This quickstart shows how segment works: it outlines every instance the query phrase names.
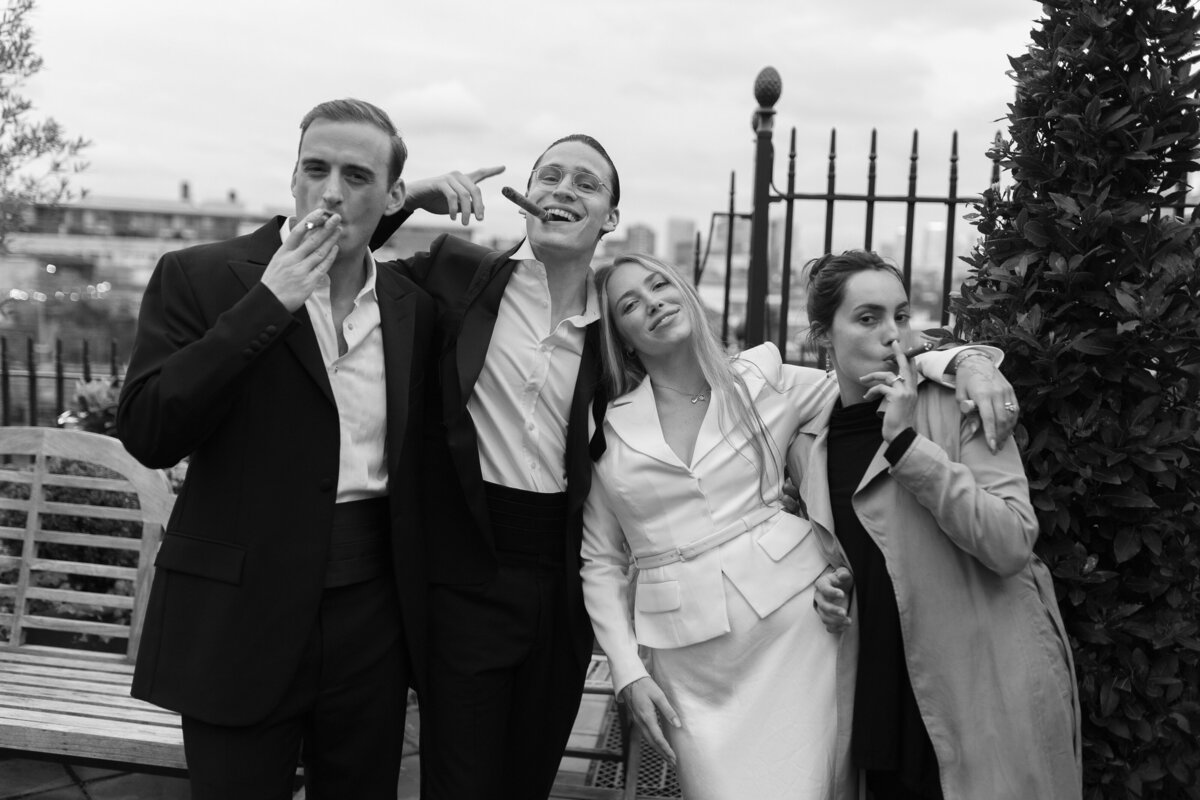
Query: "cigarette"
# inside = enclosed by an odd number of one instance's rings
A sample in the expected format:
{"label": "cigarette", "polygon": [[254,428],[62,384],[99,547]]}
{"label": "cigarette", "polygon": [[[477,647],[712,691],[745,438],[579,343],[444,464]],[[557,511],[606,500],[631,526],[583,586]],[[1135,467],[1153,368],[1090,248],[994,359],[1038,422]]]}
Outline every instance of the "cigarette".
{"label": "cigarette", "polygon": [[502,189],[503,196],[511,201],[530,214],[540,219],[544,220],[548,218],[547,212],[542,208],[538,206],[513,188],[505,185]]}
{"label": "cigarette", "polygon": [[304,222],[305,230],[310,231],[317,227],[324,225],[324,224],[333,213],[327,210],[321,210],[321,217],[319,222],[315,222],[311,220]]}

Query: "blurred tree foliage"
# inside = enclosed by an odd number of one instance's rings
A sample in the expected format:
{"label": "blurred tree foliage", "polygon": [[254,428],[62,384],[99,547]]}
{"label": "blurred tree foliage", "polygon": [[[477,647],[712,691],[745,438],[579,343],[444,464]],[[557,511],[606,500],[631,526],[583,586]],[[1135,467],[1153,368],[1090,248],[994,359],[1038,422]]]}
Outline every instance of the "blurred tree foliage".
{"label": "blurred tree foliage", "polygon": [[967,260],[973,265],[956,310],[962,336],[994,342],[1007,352],[1006,372],[1020,393],[1022,421],[1018,433],[1042,530],[1038,551],[1054,571],[1081,685],[1085,798],[1200,798],[1200,438],[1197,431],[1200,388],[1200,226],[1195,209],[1185,212],[1189,175],[1197,170],[1199,77],[1193,73],[1200,21],[1188,0],[1045,0],[1027,53],[1011,59],[1017,94],[1008,114],[1010,139],[998,139],[991,153],[1013,176],[1012,188],[986,192],[973,217],[984,239]]}
{"label": "blurred tree foliage", "polygon": [[43,61],[36,54],[29,19],[35,0],[9,0],[0,17],[0,253],[4,252],[6,237],[20,227],[22,210],[32,203],[57,203],[71,198],[69,182],[72,175],[87,167],[80,154],[90,144],[85,139],[68,137],[54,118],[32,119],[33,105],[20,91],[25,82],[41,70]]}

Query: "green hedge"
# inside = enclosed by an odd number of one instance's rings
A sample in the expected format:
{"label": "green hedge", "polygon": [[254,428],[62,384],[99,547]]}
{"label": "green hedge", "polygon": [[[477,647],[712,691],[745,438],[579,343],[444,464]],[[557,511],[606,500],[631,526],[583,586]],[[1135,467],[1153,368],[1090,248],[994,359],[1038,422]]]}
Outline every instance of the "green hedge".
{"label": "green hedge", "polygon": [[1011,59],[1017,94],[1008,114],[1010,139],[998,139],[992,152],[1015,181],[1007,192],[991,187],[973,217],[984,239],[968,260],[973,267],[956,309],[960,336],[992,341],[1007,351],[1006,372],[1020,395],[1022,420],[1018,432],[1042,529],[1039,551],[1057,578],[1060,603],[1072,639],[1084,710],[1085,798],[1200,798],[1200,447],[1197,429],[1200,389],[1200,227],[1195,212],[1181,214],[1198,147],[1197,78],[1190,69],[1200,30],[1195,9],[1183,0],[1046,0],[1027,53]]}

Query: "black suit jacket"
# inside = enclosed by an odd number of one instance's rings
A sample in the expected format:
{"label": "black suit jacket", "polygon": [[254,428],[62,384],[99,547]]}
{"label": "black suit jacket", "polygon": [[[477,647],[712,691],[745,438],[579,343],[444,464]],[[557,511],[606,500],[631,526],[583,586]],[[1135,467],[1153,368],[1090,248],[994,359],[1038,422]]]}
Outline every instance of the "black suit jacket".
{"label": "black suit jacket", "polygon": [[[429,534],[428,573],[431,583],[468,584],[485,582],[495,574],[497,562],[480,469],[477,431],[466,406],[484,363],[502,296],[516,263],[509,259],[517,247],[504,252],[490,250],[445,234],[436,240],[429,251],[396,265],[435,298],[438,310],[427,388],[428,418],[423,498]],[[588,410],[601,378],[597,325],[589,326],[568,420],[566,460],[568,519],[563,538],[568,610],[572,622],[573,649],[582,663],[588,659],[594,639],[583,601],[580,575],[583,504],[591,483],[591,461],[588,451]]]}
{"label": "black suit jacket", "polygon": [[[259,278],[280,245],[280,217],[247,236],[170,253],[161,259],[147,287],[140,314],[138,332],[118,412],[118,434],[129,451],[149,467],[169,467],[190,454],[188,474],[169,521],[158,556],[133,684],[134,696],[218,725],[251,725],[277,706],[297,667],[303,647],[312,630],[321,596],[337,482],[340,442],[338,412],[312,326],[304,308],[289,314]],[[434,314],[432,299],[394,270],[379,269],[377,279],[387,387],[387,459],[396,569],[412,663],[421,668],[425,620],[421,525],[416,494],[425,391],[423,383]]]}

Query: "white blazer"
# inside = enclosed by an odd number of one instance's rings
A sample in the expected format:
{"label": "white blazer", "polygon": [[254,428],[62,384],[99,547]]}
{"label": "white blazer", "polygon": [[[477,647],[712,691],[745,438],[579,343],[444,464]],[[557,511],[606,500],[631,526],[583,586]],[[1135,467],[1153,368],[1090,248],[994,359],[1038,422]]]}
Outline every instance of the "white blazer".
{"label": "white blazer", "polygon": [[[788,446],[801,425],[814,418],[837,394],[836,379],[820,370],[783,364],[774,344],[764,344],[745,352],[734,362],[774,443],[760,486],[760,469],[743,433],[734,430],[727,438],[718,422],[725,400],[714,392],[700,429],[690,465],[683,463],[665,441],[649,381],[611,402],[604,419],[607,449],[594,468],[593,484],[585,506],[582,551],[583,594],[598,642],[609,658],[615,690],[648,674],[638,654],[638,644],[654,648],[677,648],[714,638],[730,630],[725,599],[726,577],[761,617],[767,616],[818,578],[828,562],[807,520],[781,511],[737,537],[690,559],[631,573],[632,558],[654,555],[698,541],[750,515],[760,519],[764,506],[781,510],[782,479]],[[940,377],[956,350],[928,353],[918,362],[921,373]]]}

